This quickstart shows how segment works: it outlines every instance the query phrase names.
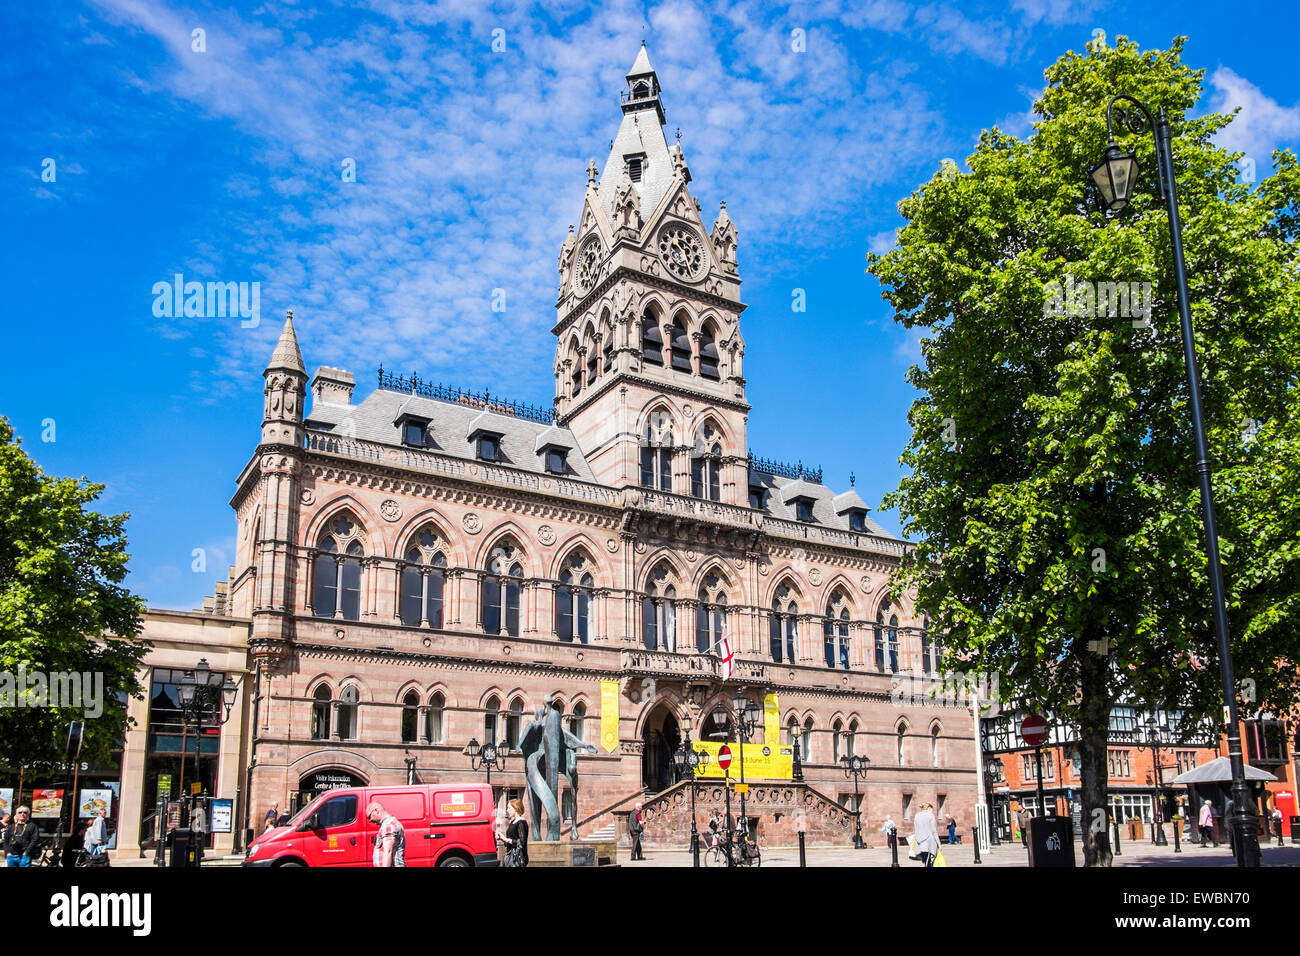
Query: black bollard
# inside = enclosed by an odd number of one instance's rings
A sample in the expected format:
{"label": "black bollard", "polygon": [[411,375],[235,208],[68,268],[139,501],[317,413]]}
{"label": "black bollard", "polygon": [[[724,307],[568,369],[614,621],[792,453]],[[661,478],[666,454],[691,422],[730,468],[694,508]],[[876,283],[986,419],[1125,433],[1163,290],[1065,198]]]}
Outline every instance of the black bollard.
{"label": "black bollard", "polygon": [[891,868],[895,868],[899,867],[898,857],[897,836],[897,831],[895,830],[890,833],[891,858],[892,856]]}
{"label": "black bollard", "polygon": [[1173,819],[1174,843],[1174,853],[1181,853],[1181,843],[1180,832],[1182,828],[1182,817],[1176,817]]}
{"label": "black bollard", "polygon": [[980,865],[982,862],[980,855],[979,838],[979,830],[978,825],[972,828],[973,835],[974,855],[974,865]]}
{"label": "black bollard", "polygon": [[801,830],[798,834],[799,846],[799,865],[801,868],[806,867],[805,833]]}
{"label": "black bollard", "polygon": [[1119,821],[1116,819],[1114,822],[1114,856],[1122,855]]}

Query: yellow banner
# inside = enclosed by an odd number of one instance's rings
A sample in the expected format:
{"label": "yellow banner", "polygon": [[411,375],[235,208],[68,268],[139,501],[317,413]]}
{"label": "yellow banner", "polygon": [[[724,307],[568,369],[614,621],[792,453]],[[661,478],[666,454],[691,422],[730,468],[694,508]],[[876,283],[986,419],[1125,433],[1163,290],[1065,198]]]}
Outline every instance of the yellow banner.
{"label": "yellow banner", "polygon": [[765,696],[764,703],[764,743],[771,747],[775,747],[780,744],[780,723],[778,699],[777,694],[773,693]]}
{"label": "yellow banner", "polygon": [[[744,744],[744,780],[792,780],[793,758],[793,749],[790,745]],[[703,779],[721,779],[728,775],[734,781],[739,782],[741,775],[741,746],[735,743],[729,744],[733,760],[727,774],[717,765],[717,756],[723,744],[719,742],[692,742],[692,747],[698,752],[710,754],[708,767],[698,774]]]}
{"label": "yellow banner", "polygon": [[618,680],[612,681],[601,681],[601,703],[600,726],[601,745],[607,753],[612,753],[617,750],[619,742],[619,710],[620,684]]}

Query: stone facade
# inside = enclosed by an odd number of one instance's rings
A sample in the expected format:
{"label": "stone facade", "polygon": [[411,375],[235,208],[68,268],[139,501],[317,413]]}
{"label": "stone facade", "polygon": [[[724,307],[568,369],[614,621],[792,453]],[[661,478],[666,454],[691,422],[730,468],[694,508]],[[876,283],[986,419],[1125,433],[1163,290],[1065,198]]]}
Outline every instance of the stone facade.
{"label": "stone facade", "polygon": [[[842,841],[844,815],[831,806],[854,789],[835,759],[851,750],[871,760],[863,786],[864,830],[891,815],[902,824],[922,801],[942,802],[965,828],[974,819],[977,759],[970,711],[890,701],[896,671],[932,664],[933,650],[908,598],[890,600],[886,582],[907,546],[872,523],[857,492],[831,493],[818,473],[749,458],[736,229],[724,207],[709,231],[700,219],[681,146],[667,147],[656,76],[643,49],[629,77],[622,124],[600,181],[592,165],[580,222],[561,248],[554,412],[380,376],[380,387],[355,404],[352,373],[321,368],[310,388],[290,315],[267,370],[261,443],[240,476],[234,497],[239,547],[230,585],[230,614],[250,620],[257,721],[249,729],[253,818],[322,770],[377,784],[419,780],[469,779],[468,740],[513,739],[549,694],[587,741],[600,741],[601,681],[619,681],[617,745],[579,758],[582,783],[574,815],[583,834],[616,823],[631,797],[671,787],[670,755],[686,726],[717,732],[708,715],[743,687],[757,705],[776,693],[781,726],[803,732],[805,788],[775,787],[761,825],[787,837],[786,811],[813,793],[815,840]],[[513,754],[492,783],[522,790],[522,760]],[[725,680],[719,640],[725,633],[736,656],[736,672]]]}

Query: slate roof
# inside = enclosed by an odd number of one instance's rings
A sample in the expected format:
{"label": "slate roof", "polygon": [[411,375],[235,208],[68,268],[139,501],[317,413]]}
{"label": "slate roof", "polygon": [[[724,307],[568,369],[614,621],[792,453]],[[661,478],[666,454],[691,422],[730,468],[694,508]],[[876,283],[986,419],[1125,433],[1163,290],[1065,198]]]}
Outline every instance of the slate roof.
{"label": "slate roof", "polygon": [[[792,479],[773,475],[751,468],[749,472],[749,482],[752,487],[763,487],[769,491],[764,497],[764,511],[773,517],[797,522],[795,499],[805,497],[813,500],[812,524],[850,532],[849,511],[855,508],[866,510],[867,506],[854,490],[837,495],[825,485],[804,479]],[[867,514],[865,518],[865,533],[888,538],[896,537],[886,531]]]}
{"label": "slate roof", "polygon": [[[400,417],[409,416],[428,421],[425,447],[431,451],[467,460],[478,460],[471,434],[478,430],[500,435],[501,464],[540,474],[545,472],[544,446],[550,444],[570,448],[566,461],[566,476],[591,481],[595,478],[569,430],[481,407],[425,397],[409,393],[377,389],[356,405],[348,406],[315,402],[306,420],[306,427],[393,446],[403,446]],[[544,435],[546,442],[537,441]]]}

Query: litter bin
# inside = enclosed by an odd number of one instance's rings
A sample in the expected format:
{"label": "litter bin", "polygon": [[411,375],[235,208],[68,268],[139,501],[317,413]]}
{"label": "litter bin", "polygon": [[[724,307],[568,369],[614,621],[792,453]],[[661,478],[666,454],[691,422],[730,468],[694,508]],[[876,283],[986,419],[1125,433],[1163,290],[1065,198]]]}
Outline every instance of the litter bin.
{"label": "litter bin", "polygon": [[168,831],[169,855],[168,866],[186,868],[198,865],[194,855],[195,847],[194,835],[189,828],[179,828]]}
{"label": "litter bin", "polygon": [[1069,817],[1035,817],[1030,820],[1028,863],[1030,867],[1074,868],[1075,864],[1072,822]]}
{"label": "litter bin", "polygon": [[1289,822],[1291,838],[1291,843],[1295,845],[1300,842],[1300,816],[1292,815],[1289,818]]}

